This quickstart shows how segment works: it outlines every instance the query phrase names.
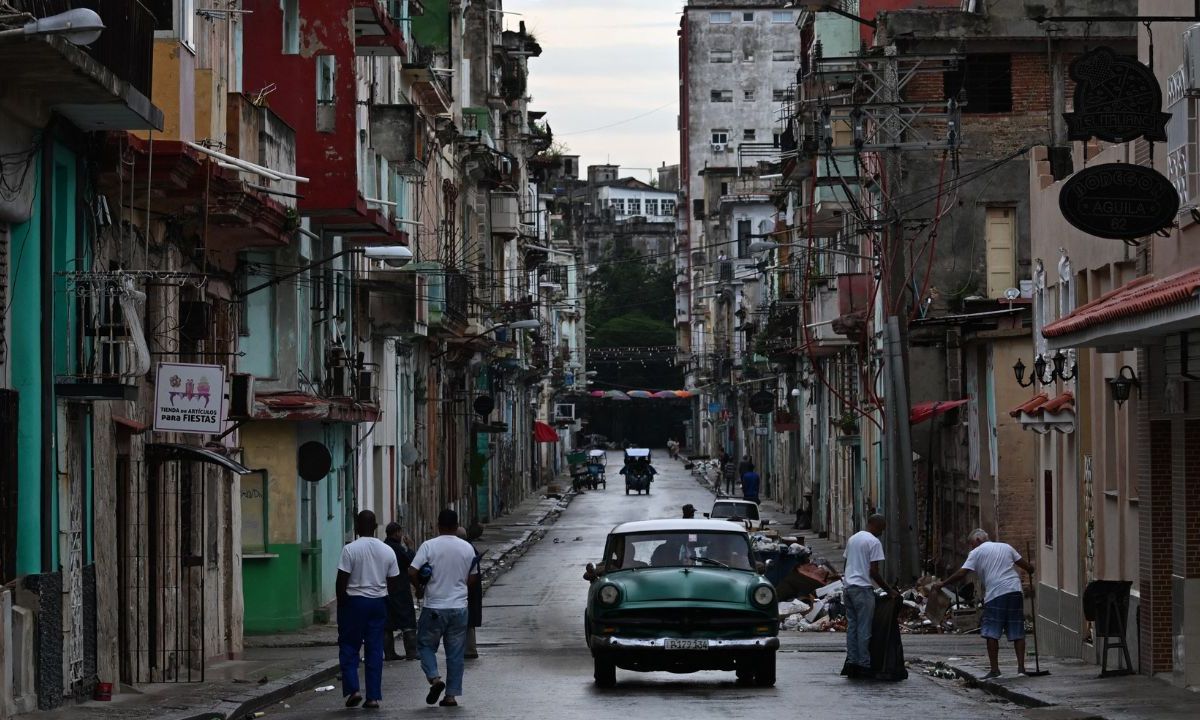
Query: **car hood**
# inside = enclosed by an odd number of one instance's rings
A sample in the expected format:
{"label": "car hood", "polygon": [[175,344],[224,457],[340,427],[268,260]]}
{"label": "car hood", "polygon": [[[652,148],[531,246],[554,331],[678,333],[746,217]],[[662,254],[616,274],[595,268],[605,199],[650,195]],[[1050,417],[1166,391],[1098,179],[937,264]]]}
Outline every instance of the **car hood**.
{"label": "car hood", "polygon": [[761,582],[756,574],[746,571],[731,570],[720,568],[691,567],[687,568],[642,568],[623,572],[608,578],[622,589],[622,602],[672,601],[685,600],[720,602],[747,602],[750,587]]}

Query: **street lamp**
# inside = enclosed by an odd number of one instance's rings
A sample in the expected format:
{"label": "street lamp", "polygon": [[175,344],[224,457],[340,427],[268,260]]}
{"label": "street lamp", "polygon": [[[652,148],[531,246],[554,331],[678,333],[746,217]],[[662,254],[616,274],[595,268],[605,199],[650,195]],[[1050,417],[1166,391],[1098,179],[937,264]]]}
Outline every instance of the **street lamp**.
{"label": "street lamp", "polygon": [[[467,341],[479,338],[501,329],[520,330],[534,329],[540,327],[541,321],[534,319],[525,319],[508,322],[498,323],[488,328],[482,332],[466,336],[460,339]],[[450,348],[440,353],[435,354],[430,357],[431,361],[439,358],[451,352],[454,348]]]}
{"label": "street lamp", "polygon": [[1117,377],[1106,379],[1109,385],[1115,402],[1116,402],[1119,409],[1130,396],[1131,387],[1135,386],[1138,387],[1140,397],[1140,382],[1135,372],[1130,366],[1126,365],[1119,370]]}
{"label": "street lamp", "polygon": [[36,18],[19,29],[0,30],[0,40],[21,36],[58,35],[75,45],[87,45],[97,40],[105,27],[99,15],[91,9],[79,8],[43,18]]}
{"label": "street lamp", "polygon": [[382,260],[393,266],[403,265],[412,260],[413,254],[406,246],[380,246],[368,248],[358,247],[351,247],[335,253],[324,259],[314,262],[288,273],[274,278],[236,294],[239,299],[277,284],[346,255],[353,253],[365,252],[367,257],[378,260]]}
{"label": "street lamp", "polygon": [[[1014,374],[1018,383],[1022,387],[1030,387],[1037,383],[1047,385],[1057,380],[1069,381],[1075,378],[1077,374],[1077,363],[1072,363],[1069,372],[1064,368],[1067,358],[1060,348],[1048,362],[1042,354],[1038,354],[1033,364],[1034,372],[1028,382],[1023,381],[1026,367],[1020,357],[1013,367]],[[1051,362],[1053,366],[1048,377],[1046,373],[1047,367]]]}

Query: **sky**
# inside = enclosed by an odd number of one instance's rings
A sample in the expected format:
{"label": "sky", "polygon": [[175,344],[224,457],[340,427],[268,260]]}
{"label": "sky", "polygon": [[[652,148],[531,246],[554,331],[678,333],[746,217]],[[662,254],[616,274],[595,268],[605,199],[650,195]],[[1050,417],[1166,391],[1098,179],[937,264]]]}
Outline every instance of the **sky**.
{"label": "sky", "polygon": [[545,111],[556,140],[565,144],[570,154],[579,154],[581,176],[588,164],[614,163],[631,169],[620,174],[647,180],[654,174],[632,168],[651,168],[678,162],[678,134],[675,126],[678,111],[677,36],[682,0],[504,0],[504,11],[522,15],[505,14],[506,27],[515,30],[522,19],[543,48],[542,56],[530,60],[528,92],[533,99],[529,109]]}

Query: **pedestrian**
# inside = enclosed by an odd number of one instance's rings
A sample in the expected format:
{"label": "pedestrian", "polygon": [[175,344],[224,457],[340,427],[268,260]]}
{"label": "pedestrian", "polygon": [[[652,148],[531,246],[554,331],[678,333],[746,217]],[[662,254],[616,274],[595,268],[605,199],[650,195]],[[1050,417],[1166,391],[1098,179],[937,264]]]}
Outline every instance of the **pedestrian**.
{"label": "pedestrian", "polygon": [[[464,655],[465,659],[475,659],[479,657],[477,646],[476,629],[482,626],[482,600],[483,590],[481,582],[468,583],[468,628],[466,644]],[[472,574],[479,574],[481,555],[468,538],[468,533],[466,529],[460,526],[456,536],[472,545],[475,557],[472,569]]]}
{"label": "pedestrian", "polygon": [[753,468],[753,462],[749,454],[743,456],[737,467],[737,477],[740,478],[747,472]]}
{"label": "pedestrian", "polygon": [[388,598],[388,626],[384,641],[384,660],[391,661],[401,659],[395,650],[395,632],[401,632],[405,660],[418,660],[416,649],[416,620],[411,589],[411,582],[407,572],[414,556],[413,541],[404,534],[401,524],[394,522],[388,524],[385,531],[385,542],[395,553],[400,573],[394,592],[389,589]]}
{"label": "pedestrian", "polygon": [[725,495],[732,496],[734,492],[735,483],[738,476],[736,474],[737,470],[736,466],[731,457],[727,454],[723,454],[721,466],[723,475],[725,480]]}
{"label": "pedestrian", "polygon": [[1035,568],[1007,543],[990,541],[987,532],[982,529],[976,529],[967,537],[972,549],[961,567],[953,573],[943,582],[934,584],[932,591],[939,594],[943,586],[958,583],[972,570],[978,575],[985,589],[983,617],[979,634],[985,639],[991,669],[983,679],[992,679],[1000,676],[998,657],[1000,636],[1005,633],[1014,646],[1018,676],[1025,674],[1025,616],[1021,579],[1014,568],[1020,568],[1029,575],[1031,584]]}
{"label": "pedestrian", "polygon": [[694,519],[695,515],[695,509],[694,505],[690,504],[685,504],[682,508],[682,519]]}
{"label": "pedestrian", "polygon": [[875,587],[883,588],[893,596],[898,595],[897,591],[886,583],[881,573],[881,564],[884,560],[884,552],[880,538],[886,526],[885,517],[877,514],[870,516],[867,522],[867,529],[857,532],[847,542],[844,554],[845,561],[843,600],[847,616],[847,659],[841,674],[854,678],[871,676],[870,640],[875,608]]}
{"label": "pedestrian", "polygon": [[360,650],[365,646],[365,662],[366,708],[378,708],[380,703],[384,642],[388,619],[388,593],[398,588],[400,572],[395,552],[383,542],[374,537],[377,527],[375,515],[371,510],[363,510],[355,516],[356,540],[343,547],[335,583],[337,606],[339,656],[345,705],[353,708],[364,701],[359,689],[358,669],[360,661]]}
{"label": "pedestrian", "polygon": [[[424,602],[418,622],[418,648],[422,669],[430,686],[426,699],[427,705],[458,706],[457,697],[461,695],[464,666],[464,656],[468,627],[468,585],[479,581],[475,569],[475,551],[469,543],[457,537],[459,524],[457,512],[445,508],[438,515],[438,535],[420,546],[408,571],[411,580],[420,583],[425,575],[423,590]],[[442,679],[438,669],[437,648],[445,643],[446,681]]]}
{"label": "pedestrian", "polygon": [[742,474],[741,478],[743,494],[744,499],[757,503],[759,502],[759,494],[760,476],[756,471],[753,462],[747,464],[746,471]]}

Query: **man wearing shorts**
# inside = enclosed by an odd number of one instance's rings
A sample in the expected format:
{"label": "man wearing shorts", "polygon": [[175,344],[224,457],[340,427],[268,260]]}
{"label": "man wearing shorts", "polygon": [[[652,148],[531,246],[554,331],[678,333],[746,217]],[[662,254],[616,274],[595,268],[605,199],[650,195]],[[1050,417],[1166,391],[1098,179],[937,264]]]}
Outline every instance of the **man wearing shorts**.
{"label": "man wearing shorts", "polygon": [[981,634],[986,640],[991,671],[983,679],[991,679],[1001,676],[998,663],[999,641],[1003,633],[1014,645],[1018,675],[1025,674],[1025,619],[1021,580],[1015,569],[1019,567],[1029,575],[1032,582],[1035,567],[1020,556],[1013,547],[1005,543],[989,541],[988,533],[981,529],[976,529],[968,537],[972,549],[963,565],[943,582],[933,585],[933,592],[940,592],[943,586],[960,582],[971,570],[977,573],[985,589],[985,600]]}

